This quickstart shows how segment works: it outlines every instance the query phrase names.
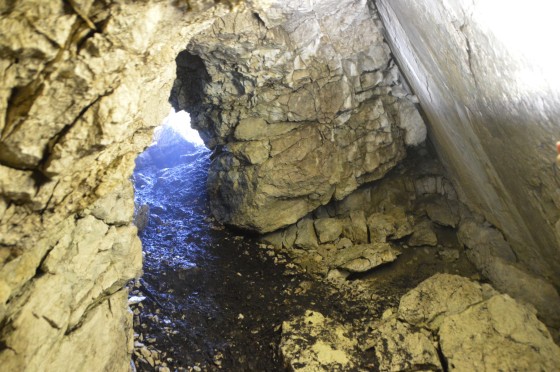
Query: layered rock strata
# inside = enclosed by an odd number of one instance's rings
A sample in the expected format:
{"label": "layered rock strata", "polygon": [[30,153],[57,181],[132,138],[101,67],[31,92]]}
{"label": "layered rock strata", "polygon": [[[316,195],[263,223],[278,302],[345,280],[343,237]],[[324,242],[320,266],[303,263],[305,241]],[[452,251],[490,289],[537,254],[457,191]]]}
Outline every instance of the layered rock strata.
{"label": "layered rock strata", "polygon": [[423,121],[401,81],[398,69],[393,62],[375,10],[364,0],[323,1],[315,4],[293,1],[257,4],[222,18],[211,27],[191,40],[186,51],[178,57],[178,78],[173,89],[172,100],[175,109],[184,109],[191,113],[194,126],[199,129],[206,144],[217,153],[210,170],[208,182],[214,214],[224,223],[261,232],[269,232],[293,223],[311,211],[331,200],[340,200],[362,184],[380,178],[405,156],[405,145],[417,145],[424,140],[426,131]]}

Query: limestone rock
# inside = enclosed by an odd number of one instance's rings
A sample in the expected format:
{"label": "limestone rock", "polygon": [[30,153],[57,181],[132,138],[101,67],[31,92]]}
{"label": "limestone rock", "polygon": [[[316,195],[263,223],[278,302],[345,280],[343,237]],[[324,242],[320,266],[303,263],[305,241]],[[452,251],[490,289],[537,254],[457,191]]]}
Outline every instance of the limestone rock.
{"label": "limestone rock", "polygon": [[484,275],[489,278],[495,288],[509,294],[516,299],[532,304],[538,310],[538,314],[545,323],[556,328],[560,325],[560,316],[558,310],[560,306],[560,296],[554,286],[545,280],[529,273],[519,267],[516,256],[508,243],[497,229],[477,222],[473,219],[467,219],[459,225],[458,239],[466,248],[466,255]]}
{"label": "limestone rock", "polygon": [[443,370],[439,358],[438,353],[434,344],[427,335],[419,331],[414,331],[413,327],[396,319],[395,316],[381,322],[368,336],[367,347],[373,347],[379,364],[379,371],[403,371],[408,370],[439,371]]}
{"label": "limestone rock", "polygon": [[417,326],[429,327],[431,329],[437,329],[441,321],[441,316],[459,313],[472,305],[481,302],[496,292],[487,285],[480,285],[460,276],[447,274],[436,274],[423,282],[401,298],[398,310],[398,317],[410,324]]}
{"label": "limestone rock", "polygon": [[343,225],[343,235],[354,243],[357,244],[365,244],[369,242],[367,223],[365,213],[360,210],[350,212],[349,221]]}
{"label": "limestone rock", "polygon": [[294,245],[301,248],[308,249],[317,248],[318,246],[317,237],[315,231],[314,224],[313,220],[308,218],[304,218],[297,223],[297,233]]}
{"label": "limestone rock", "polygon": [[400,253],[400,252],[387,243],[374,243],[368,244],[356,245],[337,251],[335,259],[332,266],[350,272],[364,272],[383,264],[394,261]]}
{"label": "limestone rock", "polygon": [[[391,94],[400,84],[374,8],[360,0],[326,1],[304,6],[305,11],[296,10],[298,2],[251,2],[250,6],[221,18],[208,29],[191,40],[185,52],[178,57],[178,75],[171,97],[175,109],[185,109],[192,114],[193,126],[199,129],[208,146],[216,151],[216,158],[211,166],[208,181],[212,211],[221,222],[260,232],[269,232],[292,224],[318,207],[334,199],[340,200],[363,184],[380,178],[404,157],[405,131],[409,136],[408,143],[413,144],[421,140],[421,118],[406,96],[395,97]],[[398,111],[407,108],[399,120]]]}
{"label": "limestone rock", "polygon": [[371,242],[385,242],[388,240],[396,240],[412,234],[413,232],[412,226],[407,215],[403,208],[396,208],[380,213],[375,213],[369,216],[367,220],[368,229]]}
{"label": "limestone rock", "polygon": [[498,370],[508,371],[537,370],[547,371],[557,369],[560,364],[560,348],[555,344],[546,328],[527,307],[522,306],[506,295],[497,295],[481,303],[475,304],[463,312],[445,317],[438,332],[441,349],[450,371],[485,370],[485,371]]}
{"label": "limestone rock", "polygon": [[414,231],[408,240],[408,245],[413,246],[436,246],[438,242],[437,236],[432,227],[432,223],[429,221],[422,221],[414,226]]}
{"label": "limestone rock", "polygon": [[210,10],[204,15],[185,14],[167,1],[120,2],[24,0],[0,5],[0,77],[0,129],[2,136],[0,147],[0,351],[0,368],[7,370],[97,370],[128,371],[130,363],[132,328],[124,285],[141,272],[142,255],[136,227],[132,226],[134,199],[130,180],[135,158],[151,141],[153,127],[159,124],[170,109],[167,102],[175,74],[175,58],[189,38],[209,25],[209,21],[226,11]]}
{"label": "limestone rock", "polygon": [[494,257],[503,259],[510,262],[515,262],[516,258],[510,246],[504,238],[501,232],[494,228],[477,222],[473,219],[467,219],[459,224],[458,237],[459,241],[467,248],[467,254],[470,260],[474,263],[477,268],[484,270],[486,262],[488,262]]}
{"label": "limestone rock", "polygon": [[426,138],[427,132],[426,126],[418,110],[414,107],[412,102],[405,100],[401,100],[399,103],[399,108],[398,112],[399,118],[399,126],[405,130],[405,144],[415,146],[424,142]]}
{"label": "limestone rock", "polygon": [[336,371],[345,371],[355,367],[356,349],[357,341],[350,335],[350,330],[343,325],[315,311],[307,310],[304,315],[282,323],[282,337],[280,345],[280,350],[286,367],[294,371],[319,371],[323,370]]}
{"label": "limestone rock", "polygon": [[427,202],[425,207],[428,217],[434,222],[440,225],[445,226],[449,226],[454,228],[458,226],[460,219],[460,217],[457,203],[442,197],[438,197],[434,198],[432,196]]}
{"label": "limestone rock", "polygon": [[[450,371],[493,370],[513,371],[524,370],[554,370],[560,361],[560,348],[554,342],[545,325],[538,320],[533,308],[517,302],[507,295],[500,294],[488,285],[480,285],[460,276],[445,274],[436,274],[419,285],[401,298],[397,318],[406,324],[400,328],[408,329],[409,325],[426,329],[432,332],[426,336],[438,341],[443,363]],[[382,354],[379,358],[382,363],[410,361],[412,355],[416,355],[418,347],[411,345],[397,351],[396,356]],[[383,350],[388,349],[394,334],[389,331],[385,333],[378,331],[373,341]],[[390,318],[381,324],[394,325],[396,320]],[[400,333],[399,327],[392,326]],[[383,325],[379,329],[384,330]]]}
{"label": "limestone rock", "polygon": [[315,220],[314,224],[318,237],[320,243],[331,242],[339,238],[342,232],[342,224],[338,219],[334,218],[324,218]]}

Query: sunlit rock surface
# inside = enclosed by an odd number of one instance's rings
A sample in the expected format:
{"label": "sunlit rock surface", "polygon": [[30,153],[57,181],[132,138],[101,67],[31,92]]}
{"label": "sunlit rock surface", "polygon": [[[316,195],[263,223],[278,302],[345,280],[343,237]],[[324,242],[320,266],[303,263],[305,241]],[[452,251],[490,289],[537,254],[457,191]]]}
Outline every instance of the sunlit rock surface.
{"label": "sunlit rock surface", "polygon": [[401,82],[401,76],[391,58],[376,11],[364,0],[323,1],[314,3],[293,1],[254,2],[251,7],[221,18],[209,28],[191,40],[186,51],[178,56],[178,76],[172,95],[172,102],[176,109],[185,109],[191,113],[194,126],[199,129],[208,146],[214,149],[217,155],[211,166],[208,182],[213,212],[222,222],[261,232],[269,232],[293,223],[311,211],[333,199],[340,200],[362,184],[380,178],[404,157],[406,144],[417,145],[425,139],[426,131],[423,121]]}
{"label": "sunlit rock surface", "polygon": [[489,251],[470,245],[474,261],[492,280],[494,284],[517,298],[532,301],[539,309],[549,298],[550,316],[548,322],[558,327],[559,302],[555,287],[560,286],[560,181],[554,145],[560,137],[560,75],[558,71],[558,49],[551,47],[560,29],[556,16],[560,7],[556,2],[539,1],[535,4],[456,0],[447,1],[425,0],[416,1],[394,0],[378,0],[377,4],[393,51],[430,121],[430,134],[437,151],[453,178],[462,200],[502,231],[511,248],[494,245]]}

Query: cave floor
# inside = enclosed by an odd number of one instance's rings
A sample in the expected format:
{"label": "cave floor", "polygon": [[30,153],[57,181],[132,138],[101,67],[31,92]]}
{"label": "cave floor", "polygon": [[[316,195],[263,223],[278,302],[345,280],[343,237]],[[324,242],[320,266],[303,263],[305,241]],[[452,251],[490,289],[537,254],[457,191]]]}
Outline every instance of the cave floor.
{"label": "cave floor", "polygon": [[[398,305],[399,298],[407,291],[436,272],[458,273],[464,276],[476,276],[476,272],[463,256],[452,260],[439,256],[437,247],[406,248],[401,245],[402,254],[397,260],[364,274],[355,275],[343,283],[328,282],[304,273],[282,252],[260,243],[254,238],[222,227],[210,216],[205,191],[205,180],[209,159],[208,151],[197,149],[176,165],[161,170],[153,166],[136,167],[135,176],[137,205],[150,205],[150,221],[140,235],[144,249],[144,276],[130,285],[131,307],[134,313],[135,344],[133,362],[138,371],[168,370],[193,371],[280,371],[285,369],[279,350],[282,323],[311,309],[365,332],[363,325],[373,318],[379,318],[384,310]],[[444,228],[437,230],[438,238],[447,246],[457,245],[454,234]],[[375,370],[374,352],[365,352],[359,370]]]}

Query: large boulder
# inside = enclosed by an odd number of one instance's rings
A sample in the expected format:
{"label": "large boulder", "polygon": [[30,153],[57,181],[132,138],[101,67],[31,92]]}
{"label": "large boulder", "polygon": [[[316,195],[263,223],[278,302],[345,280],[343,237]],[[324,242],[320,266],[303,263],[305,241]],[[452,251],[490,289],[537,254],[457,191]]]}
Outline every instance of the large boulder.
{"label": "large boulder", "polygon": [[[179,68],[171,100],[176,110],[185,109],[191,113],[194,127],[199,130],[208,147],[214,149],[216,157],[211,166],[208,181],[212,211],[221,222],[261,232],[269,232],[296,222],[311,211],[333,199],[340,200],[365,182],[379,179],[405,156],[405,144],[417,144],[424,139],[423,122],[400,82],[400,75],[391,58],[376,11],[362,0],[323,1],[312,5],[293,0],[262,5],[257,1],[252,3],[252,7],[219,19],[211,28],[195,37],[177,60]],[[407,114],[397,115],[404,107]]]}

